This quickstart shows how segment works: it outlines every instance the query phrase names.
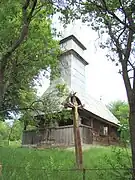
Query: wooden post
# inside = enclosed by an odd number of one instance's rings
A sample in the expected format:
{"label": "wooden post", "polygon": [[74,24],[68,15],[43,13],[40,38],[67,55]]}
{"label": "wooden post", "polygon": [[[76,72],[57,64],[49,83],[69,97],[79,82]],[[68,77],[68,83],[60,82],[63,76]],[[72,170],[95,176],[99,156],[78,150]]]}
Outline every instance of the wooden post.
{"label": "wooden post", "polygon": [[81,139],[80,135],[79,122],[78,106],[78,105],[75,95],[73,97],[73,109],[72,107],[73,115],[73,119],[74,133],[75,149],[76,159],[77,167],[80,169],[84,168],[83,167],[82,151]]}
{"label": "wooden post", "polygon": [[[82,150],[81,139],[79,125],[79,117],[78,108],[81,107],[82,109],[83,105],[79,105],[77,102],[76,96],[75,95],[77,93],[72,94],[74,95],[71,95],[67,98],[67,102],[64,105],[64,107],[68,108],[66,107],[72,108],[73,118],[73,124],[74,134],[75,150],[76,162],[77,168],[82,169],[83,169],[83,165]],[[71,100],[71,96],[72,98],[72,103]]]}
{"label": "wooden post", "polygon": [[74,134],[74,138],[75,150],[76,162],[77,168],[79,166],[78,161],[79,163],[78,158],[79,160],[78,153],[77,143],[77,139],[76,126],[77,128],[76,120],[75,109],[73,106],[72,110],[73,114],[73,124]]}

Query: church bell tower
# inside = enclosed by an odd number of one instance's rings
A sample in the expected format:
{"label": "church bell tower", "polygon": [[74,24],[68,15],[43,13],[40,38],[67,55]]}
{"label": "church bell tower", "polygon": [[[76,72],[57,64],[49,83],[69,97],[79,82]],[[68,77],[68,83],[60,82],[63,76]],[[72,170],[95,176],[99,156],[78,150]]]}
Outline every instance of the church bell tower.
{"label": "church bell tower", "polygon": [[60,75],[64,80],[72,91],[82,94],[85,92],[85,66],[88,65],[88,62],[83,58],[84,52],[86,49],[86,47],[73,35],[69,35],[71,36],[66,37],[60,41],[60,46],[63,53],[62,54],[60,58]]}

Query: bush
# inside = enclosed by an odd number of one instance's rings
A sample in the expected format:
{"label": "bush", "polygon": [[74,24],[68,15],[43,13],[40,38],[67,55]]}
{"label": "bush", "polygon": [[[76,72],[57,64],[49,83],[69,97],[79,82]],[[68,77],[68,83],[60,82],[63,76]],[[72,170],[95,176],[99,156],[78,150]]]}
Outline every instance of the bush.
{"label": "bush", "polygon": [[104,157],[104,162],[103,160],[99,162],[101,166],[101,167],[106,168],[106,170],[100,171],[97,172],[97,173],[101,180],[107,179],[112,180],[117,180],[115,179],[124,180],[131,179],[132,172],[131,171],[131,154],[129,149],[123,148],[113,147],[111,156],[106,154]]}

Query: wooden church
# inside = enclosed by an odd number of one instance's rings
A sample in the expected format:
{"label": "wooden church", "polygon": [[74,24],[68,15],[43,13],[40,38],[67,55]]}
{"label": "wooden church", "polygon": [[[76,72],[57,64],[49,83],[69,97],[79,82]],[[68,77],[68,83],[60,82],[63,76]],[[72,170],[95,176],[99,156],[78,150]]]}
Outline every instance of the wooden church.
{"label": "wooden church", "polygon": [[[119,128],[119,122],[116,117],[112,114],[102,102],[95,99],[90,95],[86,93],[85,86],[85,80],[86,82],[85,73],[85,68],[89,63],[83,58],[83,54],[86,48],[74,35],[70,35],[60,41],[60,45],[63,53],[60,58],[60,76],[58,79],[51,81],[50,85],[41,98],[43,98],[51,94],[51,98],[52,102],[57,102],[57,111],[59,112],[63,111],[65,107],[63,105],[66,101],[68,97],[73,97],[70,96],[71,92],[77,92],[76,96],[80,103],[80,104],[84,104],[84,107],[79,109],[79,124],[82,144],[88,144],[109,145],[113,145],[118,143],[119,139],[118,126]],[[42,125],[35,129],[31,130],[26,130],[23,132],[22,145],[31,145],[35,146],[43,144],[48,146],[70,146],[74,145],[73,122],[74,121],[71,119],[65,122],[63,121],[58,121],[58,123],[54,123],[51,127],[46,127]],[[68,94],[58,97],[55,92],[57,84],[66,84],[68,90]],[[45,117],[41,113],[40,118],[42,122],[43,120],[41,117]],[[71,109],[68,110],[71,111]]]}

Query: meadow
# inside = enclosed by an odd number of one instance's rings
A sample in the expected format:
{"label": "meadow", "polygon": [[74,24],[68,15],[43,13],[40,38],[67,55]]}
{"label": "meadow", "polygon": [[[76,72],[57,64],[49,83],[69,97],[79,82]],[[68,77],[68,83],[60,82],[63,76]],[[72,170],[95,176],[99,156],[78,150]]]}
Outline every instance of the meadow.
{"label": "meadow", "polygon": [[[126,180],[131,178],[131,173],[126,169],[130,167],[130,154],[129,150],[123,148],[113,147],[90,147],[83,151],[84,168],[86,168],[85,175],[83,174],[84,172],[78,170],[74,170],[75,168],[75,160],[74,151],[72,150],[53,148],[55,149],[33,149],[29,148],[13,147],[8,146],[6,147],[0,147],[0,162],[2,165],[2,174],[0,177],[3,180],[118,180],[116,179],[122,180]],[[86,170],[90,168],[92,170]]]}

